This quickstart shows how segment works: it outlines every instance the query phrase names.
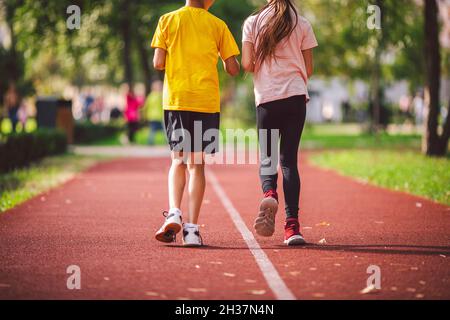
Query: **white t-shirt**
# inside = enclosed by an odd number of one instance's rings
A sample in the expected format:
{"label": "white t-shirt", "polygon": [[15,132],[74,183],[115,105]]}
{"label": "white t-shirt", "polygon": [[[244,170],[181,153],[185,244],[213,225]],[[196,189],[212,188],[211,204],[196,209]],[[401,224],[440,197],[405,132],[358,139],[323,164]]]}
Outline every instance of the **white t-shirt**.
{"label": "white t-shirt", "polygon": [[[303,57],[302,50],[307,50],[318,46],[311,24],[303,17],[294,12],[298,17],[298,23],[291,35],[283,40],[278,45],[275,51],[276,59],[266,59],[255,71],[253,76],[256,105],[287,98],[297,95],[306,95],[309,101],[309,97],[307,87],[308,80],[305,62]],[[271,16],[272,12],[267,9],[261,13],[255,26],[257,16],[251,16],[245,21],[243,31],[243,42],[249,42],[254,44],[255,50],[258,44],[254,42],[258,32]]]}

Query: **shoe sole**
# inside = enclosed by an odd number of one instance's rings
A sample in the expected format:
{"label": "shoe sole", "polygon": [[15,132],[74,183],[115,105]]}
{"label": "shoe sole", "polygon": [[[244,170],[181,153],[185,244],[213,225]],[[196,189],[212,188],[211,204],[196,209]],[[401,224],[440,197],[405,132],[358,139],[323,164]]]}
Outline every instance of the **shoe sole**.
{"label": "shoe sole", "polygon": [[155,239],[161,242],[166,243],[170,243],[174,241],[174,236],[181,231],[182,227],[180,224],[176,223],[170,223],[165,226],[164,230],[160,231],[158,231],[155,235]]}
{"label": "shoe sole", "polygon": [[264,237],[270,237],[274,235],[275,229],[275,218],[278,208],[278,203],[275,199],[271,198],[266,198],[261,201],[260,205],[258,218],[256,219],[254,224],[254,228],[257,234]]}
{"label": "shoe sole", "polygon": [[288,246],[297,246],[306,245],[306,242],[304,238],[299,236],[294,236],[289,239],[284,241],[284,245],[285,244]]}
{"label": "shoe sole", "polygon": [[188,244],[183,242],[183,246],[189,248],[201,247],[204,245],[202,244]]}

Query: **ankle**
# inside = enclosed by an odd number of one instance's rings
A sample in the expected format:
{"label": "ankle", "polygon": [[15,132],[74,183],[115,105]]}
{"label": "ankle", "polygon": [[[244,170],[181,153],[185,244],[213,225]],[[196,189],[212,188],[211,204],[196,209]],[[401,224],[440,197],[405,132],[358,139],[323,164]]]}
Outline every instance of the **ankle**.
{"label": "ankle", "polygon": [[285,229],[288,228],[286,229],[294,228],[298,228],[300,226],[298,218],[292,217],[294,218],[287,218],[285,221]]}
{"label": "ankle", "polygon": [[264,193],[264,197],[266,198],[270,197],[274,198],[278,203],[278,194],[275,190],[271,189],[272,190],[269,190]]}
{"label": "ankle", "polygon": [[169,209],[169,214],[176,214],[181,216],[182,215],[182,211],[178,208],[173,208]]}

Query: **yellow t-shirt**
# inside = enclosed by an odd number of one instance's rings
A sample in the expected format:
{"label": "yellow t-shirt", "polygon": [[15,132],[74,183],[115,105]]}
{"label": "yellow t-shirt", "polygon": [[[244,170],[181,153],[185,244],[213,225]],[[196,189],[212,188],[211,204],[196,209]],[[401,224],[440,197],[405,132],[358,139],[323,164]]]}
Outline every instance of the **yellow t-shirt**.
{"label": "yellow t-shirt", "polygon": [[164,110],[174,110],[210,113],[220,112],[220,103],[219,80],[217,66],[219,55],[224,60],[240,54],[238,46],[226,24],[221,20],[204,9],[186,6],[178,10],[163,15],[160,19],[151,44],[152,48],[161,48],[167,51],[163,99]]}

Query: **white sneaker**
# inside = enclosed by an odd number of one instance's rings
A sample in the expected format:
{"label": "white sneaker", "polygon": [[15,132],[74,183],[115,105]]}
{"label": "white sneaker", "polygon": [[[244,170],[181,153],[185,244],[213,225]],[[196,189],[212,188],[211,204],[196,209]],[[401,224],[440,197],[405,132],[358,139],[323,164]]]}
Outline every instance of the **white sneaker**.
{"label": "white sneaker", "polygon": [[200,235],[198,226],[187,226],[185,225],[183,229],[183,245],[189,247],[198,247],[203,246],[203,243],[201,235]]}
{"label": "white sneaker", "polygon": [[301,234],[299,235],[294,235],[289,238],[290,239],[284,240],[284,244],[288,245],[289,246],[297,246],[304,245],[307,243]]}
{"label": "white sneaker", "polygon": [[155,236],[156,240],[166,243],[176,242],[176,234],[181,231],[182,227],[182,218],[181,213],[173,213],[163,212],[163,214],[166,219],[162,227],[156,232]]}

